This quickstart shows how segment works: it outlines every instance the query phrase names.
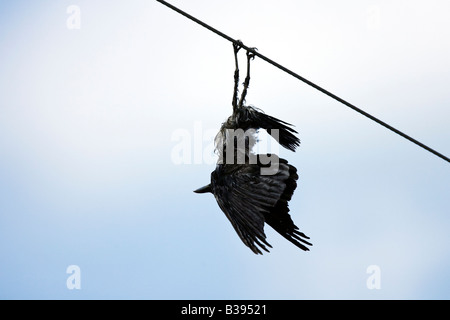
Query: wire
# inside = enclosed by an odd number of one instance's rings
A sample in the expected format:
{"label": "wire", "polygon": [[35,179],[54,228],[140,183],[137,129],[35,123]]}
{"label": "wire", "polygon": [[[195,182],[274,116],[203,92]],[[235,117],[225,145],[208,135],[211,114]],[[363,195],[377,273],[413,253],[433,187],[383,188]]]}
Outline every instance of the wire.
{"label": "wire", "polygon": [[238,44],[246,50],[251,52],[256,56],[262,59],[285,72],[332,98],[372,120],[406,139],[428,151],[437,156],[450,163],[450,159],[442,154],[422,143],[390,125],[341,98],[303,77],[272,60],[268,58],[252,48],[251,48],[236,40],[196,18],[165,1],[161,0],[155,0],[193,21],[231,42]]}

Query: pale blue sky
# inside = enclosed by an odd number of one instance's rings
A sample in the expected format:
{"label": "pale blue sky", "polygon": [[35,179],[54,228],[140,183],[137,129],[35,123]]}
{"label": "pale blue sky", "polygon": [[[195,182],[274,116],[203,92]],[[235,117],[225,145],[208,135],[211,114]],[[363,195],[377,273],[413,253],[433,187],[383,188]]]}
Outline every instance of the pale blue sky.
{"label": "pale blue sky", "polygon": [[[207,138],[231,112],[234,64],[231,44],[153,0],[97,1],[16,1],[0,6],[0,298],[77,299],[110,298],[177,299],[450,299],[450,249],[450,165],[261,60],[255,59],[247,102],[297,126],[302,144],[296,153],[279,150],[300,171],[299,185],[290,204],[293,219],[314,245],[310,252],[303,252],[266,227],[271,253],[258,257],[243,245],[212,196],[195,194],[191,191],[208,183],[214,163],[178,164],[173,162],[174,132],[184,131],[194,136],[199,126]],[[175,1],[171,3],[248,45],[258,47],[260,52],[423,142],[449,156],[450,82],[450,4],[445,1],[300,1]],[[68,265],[79,265],[81,272],[81,290],[68,290],[66,285]],[[368,290],[366,268],[375,264],[381,269],[381,290]],[[81,10],[80,29],[67,29],[67,6],[76,4]],[[201,148],[206,148],[209,141],[202,141]]]}

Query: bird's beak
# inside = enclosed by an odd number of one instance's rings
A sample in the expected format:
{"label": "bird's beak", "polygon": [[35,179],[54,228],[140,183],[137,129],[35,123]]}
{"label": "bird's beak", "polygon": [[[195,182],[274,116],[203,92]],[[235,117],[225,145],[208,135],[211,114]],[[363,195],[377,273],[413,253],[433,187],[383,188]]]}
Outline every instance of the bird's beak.
{"label": "bird's beak", "polygon": [[212,193],[211,184],[208,185],[203,187],[202,187],[196,190],[193,191],[196,193],[205,193],[209,192]]}

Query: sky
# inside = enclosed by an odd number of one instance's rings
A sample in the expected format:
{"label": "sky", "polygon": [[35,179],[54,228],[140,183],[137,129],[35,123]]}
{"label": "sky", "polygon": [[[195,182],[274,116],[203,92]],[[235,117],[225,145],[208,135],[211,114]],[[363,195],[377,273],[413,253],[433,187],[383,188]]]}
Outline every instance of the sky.
{"label": "sky", "polygon": [[[242,243],[211,194],[196,194],[191,191],[208,183],[215,164],[211,141],[223,121],[231,114],[234,62],[231,43],[153,0],[111,1],[17,1],[0,3],[0,299],[450,299],[450,232],[450,164],[422,149],[258,58],[252,63],[252,77],[246,102],[296,126],[302,144],[295,153],[278,148],[280,154],[299,170],[299,182],[290,204],[292,219],[314,244],[310,252],[303,252],[266,226],[265,231],[273,250],[263,255],[255,255]],[[239,1],[171,0],[172,4],[245,44],[424,143],[450,157],[450,59],[450,3],[442,0],[420,1],[347,0],[343,1]],[[245,71],[245,54],[241,53],[241,70]]]}

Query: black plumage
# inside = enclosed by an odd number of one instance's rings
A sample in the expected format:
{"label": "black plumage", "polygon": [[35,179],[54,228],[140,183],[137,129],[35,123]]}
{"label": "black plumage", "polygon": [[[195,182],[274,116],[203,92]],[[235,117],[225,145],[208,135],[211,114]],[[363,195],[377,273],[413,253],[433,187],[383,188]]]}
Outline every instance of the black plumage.
{"label": "black plumage", "polygon": [[[197,193],[213,192],[219,206],[224,213],[243,242],[256,254],[262,254],[262,250],[268,251],[267,247],[272,247],[266,240],[264,225],[266,223],[288,240],[304,251],[309,250],[307,245],[313,245],[307,241],[308,237],[299,230],[290,217],[288,204],[297,186],[298,175],[297,169],[286,160],[279,158],[276,154],[257,155],[252,152],[253,146],[256,142],[256,134],[259,129],[265,129],[270,134],[284,147],[293,151],[299,146],[300,142],[290,124],[265,114],[261,111],[244,105],[245,98],[250,78],[250,61],[253,57],[252,52],[247,52],[247,76],[244,83],[244,88],[240,100],[237,95],[239,76],[237,53],[240,48],[238,44],[234,44],[235,62],[236,60],[235,83],[233,95],[233,113],[222,126],[215,140],[217,150],[219,154],[219,160],[215,170],[211,174],[211,184],[196,190]],[[251,134],[234,134],[238,129]],[[239,143],[243,138],[247,144],[242,148]],[[231,158],[226,156],[232,152]],[[239,163],[239,155],[243,156]]]}
{"label": "black plumage", "polygon": [[199,193],[209,192],[213,193],[219,206],[225,214],[241,239],[255,254],[262,254],[260,248],[268,252],[266,246],[272,247],[267,241],[264,231],[264,223],[268,224],[281,235],[301,249],[305,251],[309,250],[306,245],[312,245],[305,239],[310,239],[301,232],[293,222],[289,214],[288,202],[297,186],[298,177],[296,168],[288,163],[285,159],[277,159],[275,165],[279,166],[275,175],[261,175],[260,170],[264,166],[259,159],[262,155],[258,155],[258,164],[219,164],[211,175],[211,184],[195,191]]}
{"label": "black plumage", "polygon": [[239,70],[237,53],[240,49],[239,44],[233,44],[235,63],[234,88],[232,100],[233,112],[231,116],[223,123],[219,133],[223,134],[224,129],[235,129],[239,128],[245,130],[252,129],[257,131],[258,129],[263,128],[279,142],[284,147],[292,151],[294,151],[300,144],[300,140],[293,134],[297,134],[297,131],[290,127],[293,125],[266,114],[260,110],[250,106],[245,106],[245,100],[250,80],[250,61],[254,58],[254,54],[247,50],[247,74],[243,85],[243,89],[240,99],[238,96],[239,74]]}
{"label": "black plumage", "polygon": [[245,131],[252,129],[256,131],[260,129],[264,129],[279,143],[284,147],[292,151],[294,151],[300,144],[300,140],[294,134],[298,133],[291,127],[292,125],[288,123],[266,114],[256,108],[249,106],[242,106],[235,109],[230,117],[222,125],[220,132],[222,135],[224,130],[229,129],[233,130],[238,128]]}

